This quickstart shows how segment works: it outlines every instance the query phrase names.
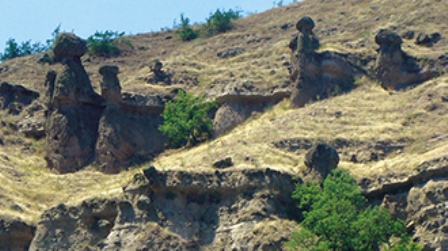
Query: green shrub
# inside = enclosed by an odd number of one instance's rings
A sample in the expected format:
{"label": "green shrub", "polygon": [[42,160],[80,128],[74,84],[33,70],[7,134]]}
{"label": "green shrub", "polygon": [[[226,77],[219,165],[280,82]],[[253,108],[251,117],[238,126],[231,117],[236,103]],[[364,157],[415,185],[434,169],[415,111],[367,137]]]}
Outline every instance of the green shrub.
{"label": "green shrub", "polygon": [[233,23],[232,21],[241,17],[240,14],[243,11],[236,11],[232,9],[227,10],[227,11],[223,9],[223,10],[218,9],[213,13],[211,13],[209,18],[207,18],[204,27],[205,32],[207,36],[211,36],[218,33],[223,33],[232,29],[233,27]]}
{"label": "green shrub", "polygon": [[301,224],[305,229],[298,233],[294,233],[290,242],[286,246],[303,250],[360,250],[364,251],[375,250],[383,244],[389,244],[389,239],[393,236],[402,237],[402,241],[396,245],[392,246],[392,250],[421,250],[419,246],[412,242],[407,238],[404,223],[400,220],[392,220],[390,215],[384,208],[368,206],[366,200],[362,195],[355,181],[348,173],[336,169],[325,179],[322,189],[319,184],[299,184],[293,193],[292,198],[297,201],[297,207],[303,210],[305,218]]}
{"label": "green shrub", "polygon": [[132,48],[132,44],[129,42],[121,39],[125,33],[115,31],[107,30],[103,32],[96,31],[93,35],[88,37],[87,41],[87,45],[89,49],[90,54],[92,54],[103,57],[116,56],[120,54],[120,51],[118,47],[119,43],[125,43]]}
{"label": "green shrub", "polygon": [[59,24],[52,33],[52,38],[46,40],[46,44],[44,44],[37,42],[32,43],[31,40],[26,41],[19,44],[14,40],[16,39],[11,38],[6,42],[4,52],[0,54],[0,61],[3,61],[15,58],[34,54],[50,50],[53,42],[55,38],[58,34],[60,30],[60,26]]}
{"label": "green shrub", "polygon": [[176,34],[184,41],[190,41],[195,39],[199,36],[200,32],[200,30],[194,29],[190,26],[190,21],[188,17],[185,17],[183,13],[180,15],[180,19],[181,23],[178,30],[177,29]]}
{"label": "green shrub", "polygon": [[6,46],[3,53],[0,53],[0,61],[3,61],[19,57],[25,56],[42,52],[48,50],[48,47],[44,45],[39,42],[32,43],[31,40],[26,41],[19,44],[12,38],[11,38],[6,42]]}
{"label": "green shrub", "polygon": [[172,146],[179,147],[187,144],[191,145],[195,145],[200,142],[204,141],[209,138],[212,130],[212,120],[208,118],[208,111],[215,106],[215,102],[205,102],[205,97],[201,96],[199,97],[195,97],[191,94],[181,91],[180,91],[175,98],[173,102],[168,102],[162,115],[164,119],[164,123],[158,128],[162,133],[170,138]]}

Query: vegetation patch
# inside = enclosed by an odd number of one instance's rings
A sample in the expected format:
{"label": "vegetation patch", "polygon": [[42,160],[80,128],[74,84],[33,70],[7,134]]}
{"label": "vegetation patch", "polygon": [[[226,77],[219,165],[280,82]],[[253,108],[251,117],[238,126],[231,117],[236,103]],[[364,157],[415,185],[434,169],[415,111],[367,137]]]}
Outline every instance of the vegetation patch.
{"label": "vegetation patch", "polygon": [[[318,183],[306,183],[297,185],[292,197],[297,203],[298,208],[303,210],[305,218],[300,224],[305,228],[298,232],[294,232],[291,241],[286,244],[292,248],[302,250],[364,250],[377,250],[381,245],[386,245],[389,250],[421,250],[421,247],[412,242],[407,235],[404,222],[400,220],[393,220],[385,208],[368,206],[367,201],[362,195],[355,181],[347,172],[336,169],[324,180],[322,188]],[[401,238],[399,242],[394,244],[390,241],[393,236]]]}
{"label": "vegetation patch", "polygon": [[179,147],[187,144],[193,146],[204,141],[210,137],[212,130],[212,120],[208,116],[208,111],[213,107],[217,105],[213,102],[206,102],[204,96],[196,97],[181,90],[172,102],[168,102],[162,115],[164,119],[164,123],[158,128],[162,133],[170,138],[172,146]]}

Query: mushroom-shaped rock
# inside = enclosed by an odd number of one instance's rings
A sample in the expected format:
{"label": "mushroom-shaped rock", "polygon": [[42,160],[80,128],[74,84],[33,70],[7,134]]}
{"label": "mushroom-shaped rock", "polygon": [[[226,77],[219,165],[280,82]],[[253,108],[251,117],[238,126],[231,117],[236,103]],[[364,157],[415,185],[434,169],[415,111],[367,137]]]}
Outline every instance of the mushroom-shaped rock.
{"label": "mushroom-shaped rock", "polygon": [[421,71],[421,69],[414,58],[409,56],[402,50],[401,45],[403,42],[402,38],[395,32],[385,29],[381,29],[375,37],[375,42],[380,46],[379,51],[379,55],[376,62],[376,71],[377,77],[384,89],[400,89],[408,87],[410,85],[425,81],[437,75],[436,73],[431,71]]}
{"label": "mushroom-shaped rock", "polygon": [[325,143],[318,143],[313,146],[306,154],[305,159],[305,164],[308,168],[307,174],[317,181],[322,182],[331,171],[336,168],[338,164],[340,159],[338,154],[336,150],[331,146]]}
{"label": "mushroom-shaped rock", "polygon": [[121,88],[119,80],[117,76],[119,70],[118,66],[114,65],[105,65],[101,67],[100,66],[99,72],[103,77],[103,79],[101,83],[101,87],[102,95],[108,102],[116,103],[120,101],[121,99]]}
{"label": "mushroom-shaped rock", "polygon": [[309,32],[310,31],[315,27],[315,24],[312,18],[308,16],[303,16],[296,24],[296,29],[300,31],[302,31],[302,29]]}
{"label": "mushroom-shaped rock", "polygon": [[375,37],[375,42],[380,46],[384,44],[390,45],[393,44],[397,45],[401,45],[403,42],[402,38],[396,33],[392,31],[385,29],[381,29]]}
{"label": "mushroom-shaped rock", "polygon": [[74,58],[79,58],[84,55],[87,51],[87,45],[86,41],[80,38],[72,33],[60,33],[56,37],[52,47],[54,55],[60,63],[63,59],[69,58],[73,59]]}
{"label": "mushroom-shaped rock", "polygon": [[161,70],[163,67],[163,63],[157,59],[156,59],[152,61],[151,62],[149,65],[150,70],[153,72],[157,72],[161,71]]}

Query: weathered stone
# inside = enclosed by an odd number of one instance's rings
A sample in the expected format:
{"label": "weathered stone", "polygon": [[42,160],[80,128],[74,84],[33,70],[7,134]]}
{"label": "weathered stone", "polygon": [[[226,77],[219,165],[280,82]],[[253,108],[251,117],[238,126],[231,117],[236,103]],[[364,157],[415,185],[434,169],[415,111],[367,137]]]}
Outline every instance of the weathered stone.
{"label": "weathered stone", "polygon": [[162,70],[163,66],[163,63],[157,59],[156,59],[152,61],[148,65],[151,71],[151,76],[150,76],[144,79],[149,83],[154,84],[158,84],[162,83],[168,85],[172,84],[172,75]]}
{"label": "weathered stone", "polygon": [[419,34],[416,39],[415,44],[428,47],[431,47],[441,39],[441,37],[440,33],[436,32],[429,35],[425,33],[419,33]]}
{"label": "weathered stone", "polygon": [[118,201],[91,199],[72,207],[60,205],[45,211],[38,223],[36,235],[29,250],[82,250],[86,249],[101,250],[219,250],[223,247],[239,250],[244,247],[250,250],[281,250],[284,243],[289,239],[297,224],[288,218],[291,210],[297,210],[290,196],[297,182],[301,183],[300,179],[296,180],[289,174],[270,169],[204,172],[190,172],[179,170],[158,171],[154,168],[146,168],[144,174],[137,175],[132,182],[123,188],[124,198]]}
{"label": "weathered stone", "polygon": [[0,109],[4,110],[8,110],[9,114],[17,115],[21,112],[23,108],[31,104],[35,100],[39,97],[39,93],[28,89],[20,85],[12,85],[6,82],[2,82],[0,85]]}
{"label": "weathered stone", "polygon": [[84,55],[87,51],[87,45],[86,41],[78,37],[72,33],[59,33],[55,39],[52,48],[52,50],[57,61],[63,63],[64,60],[71,59],[76,60],[80,60],[80,57]]}
{"label": "weathered stone", "polygon": [[317,53],[316,51],[319,47],[319,41],[312,31],[315,25],[313,20],[309,17],[305,16],[298,21],[296,25],[299,34],[294,36],[290,42],[289,47],[292,51],[291,56],[291,62],[289,68],[291,81],[295,84],[290,98],[292,107],[303,107],[308,101],[324,98],[351,90],[354,86],[354,75],[364,74],[363,70],[355,67],[346,60],[343,55],[332,52]]}
{"label": "weathered stone", "polygon": [[8,217],[0,217],[0,250],[10,251],[19,250],[29,250],[30,245],[36,231],[36,227],[28,224],[20,220],[16,219],[12,219]]}
{"label": "weathered stone", "polygon": [[[63,63],[63,68],[56,75],[53,93],[48,94],[51,99],[49,105],[50,110],[48,114],[46,138],[46,147],[47,155],[45,158],[49,168],[57,172],[64,173],[77,171],[82,168],[93,160],[95,143],[97,138],[97,131],[99,119],[104,107],[103,108],[104,99],[94,91],[87,73],[82,64],[80,58],[87,50],[85,41],[70,33],[61,33],[56,38],[53,45],[53,50],[58,62]],[[52,85],[52,80],[54,73],[49,73],[47,77],[50,93]]]}
{"label": "weathered stone", "polygon": [[26,137],[32,138],[39,139],[45,136],[45,126],[46,120],[45,122],[45,117],[39,118],[31,117],[33,118],[28,118],[20,121],[18,124],[19,128],[19,132],[23,133]]}
{"label": "weathered stone", "polygon": [[226,158],[219,160],[213,163],[213,167],[221,169],[227,168],[233,166],[233,162],[231,157],[226,157]]}
{"label": "weathered stone", "polygon": [[108,173],[117,173],[122,169],[132,164],[151,159],[155,155],[163,150],[167,139],[158,129],[158,126],[162,124],[163,120],[159,113],[145,113],[141,114],[129,112],[124,110],[119,106],[114,105],[110,105],[104,110],[99,123],[98,132],[99,134],[96,146],[97,160],[100,163],[102,171]]}
{"label": "weathered stone", "polygon": [[402,41],[401,37],[396,33],[385,29],[381,29],[375,38],[375,42],[380,46],[379,51],[379,55],[376,62],[376,71],[377,77],[380,82],[382,87],[386,89],[393,89],[395,90],[405,88],[413,84],[416,84],[427,80],[437,75],[437,72],[427,71],[422,71],[416,62],[416,60],[403,52],[401,47]]}
{"label": "weathered stone", "polygon": [[89,246],[94,247],[101,244],[99,243],[108,236],[113,226],[118,213],[117,202],[113,200],[101,199],[90,199],[75,207],[68,207],[62,204],[45,211],[38,222],[35,236],[30,246],[30,250],[83,250]]}
{"label": "weathered stone", "polygon": [[55,109],[50,115],[47,122],[46,139],[46,148],[47,154],[45,159],[49,168],[57,172],[62,173],[74,172],[79,170],[88,164],[93,160],[95,143],[98,136],[97,128],[102,109],[85,105],[76,107],[68,106],[62,106]]}
{"label": "weathered stone", "polygon": [[150,159],[156,154],[162,151],[168,139],[158,130],[158,126],[162,124],[163,119],[160,115],[163,110],[164,104],[163,99],[151,98],[145,97],[141,95],[133,96],[125,95],[126,99],[121,100],[121,87],[117,76],[118,70],[117,66],[106,65],[100,68],[100,74],[104,76],[101,84],[103,97],[108,101],[108,105],[102,114],[99,122],[98,131],[98,138],[96,146],[96,158],[100,165],[102,172],[109,173],[117,173],[122,169],[134,163]]}
{"label": "weathered stone", "polygon": [[109,102],[116,103],[120,101],[121,101],[121,88],[119,80],[117,76],[119,70],[118,66],[112,65],[104,65],[99,69],[99,73],[103,76],[103,79],[101,83],[101,91],[102,91],[101,95]]}
{"label": "weathered stone", "polygon": [[312,179],[322,182],[331,171],[336,168],[339,162],[339,156],[336,150],[331,146],[325,143],[317,143],[306,153],[304,162],[308,169],[306,174],[312,177]]}
{"label": "weathered stone", "polygon": [[217,55],[220,58],[224,59],[234,57],[238,55],[239,54],[243,53],[246,50],[243,48],[230,48],[232,49],[227,49],[223,51],[218,52]]}

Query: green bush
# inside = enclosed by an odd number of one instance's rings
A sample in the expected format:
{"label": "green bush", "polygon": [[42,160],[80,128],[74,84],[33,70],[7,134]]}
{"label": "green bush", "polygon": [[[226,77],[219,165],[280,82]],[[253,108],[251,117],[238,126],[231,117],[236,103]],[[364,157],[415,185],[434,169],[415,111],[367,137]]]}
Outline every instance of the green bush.
{"label": "green bush", "polygon": [[[299,184],[293,193],[292,198],[297,201],[298,208],[302,209],[305,217],[301,224],[305,228],[298,233],[294,233],[290,242],[287,243],[287,246],[301,250],[310,250],[314,251],[321,250],[360,250],[364,251],[375,250],[379,247],[384,244],[391,246],[392,250],[422,250],[419,246],[412,242],[407,238],[404,223],[400,220],[393,220],[389,214],[384,208],[368,206],[366,200],[362,195],[355,181],[348,173],[336,169],[325,180],[322,188],[317,184],[310,183],[306,184]],[[390,244],[389,239],[393,236],[402,237],[401,242],[395,245]]]}
{"label": "green bush", "polygon": [[205,102],[205,97],[201,96],[199,97],[195,97],[191,94],[181,91],[180,91],[175,98],[173,102],[168,102],[162,115],[164,119],[164,123],[158,128],[162,133],[170,138],[172,146],[179,147],[187,144],[191,145],[195,145],[200,142],[204,141],[209,138],[212,130],[212,120],[208,118],[208,111],[215,106],[215,102]]}
{"label": "green bush", "polygon": [[190,41],[195,39],[199,36],[200,32],[200,30],[194,29],[190,26],[190,21],[188,17],[185,17],[183,13],[180,15],[180,19],[181,23],[178,30],[177,29],[176,34],[184,41]]}
{"label": "green bush", "polygon": [[87,41],[87,45],[89,49],[90,54],[92,54],[103,57],[116,56],[120,54],[120,51],[118,47],[119,43],[126,43],[128,46],[132,47],[131,43],[121,39],[125,33],[115,31],[107,30],[103,32],[96,31],[93,35],[88,37]]}
{"label": "green bush", "polygon": [[0,61],[3,61],[19,57],[25,56],[42,52],[48,50],[48,47],[44,45],[39,42],[32,43],[31,40],[26,41],[19,44],[12,38],[11,38],[6,42],[6,46],[3,53],[0,53]]}
{"label": "green bush", "polygon": [[3,53],[0,53],[0,61],[3,61],[15,58],[34,54],[50,50],[53,42],[60,30],[60,26],[59,24],[52,33],[52,38],[46,40],[46,44],[44,44],[37,42],[32,43],[31,40],[26,41],[19,44],[14,40],[16,39],[11,38],[6,42],[6,46]]}
{"label": "green bush", "polygon": [[213,13],[211,13],[209,18],[207,18],[204,27],[205,32],[207,36],[211,36],[218,33],[223,33],[232,29],[233,27],[233,23],[232,21],[241,17],[240,14],[243,11],[236,11],[232,9],[227,10],[227,11],[223,9],[223,10],[218,9]]}

